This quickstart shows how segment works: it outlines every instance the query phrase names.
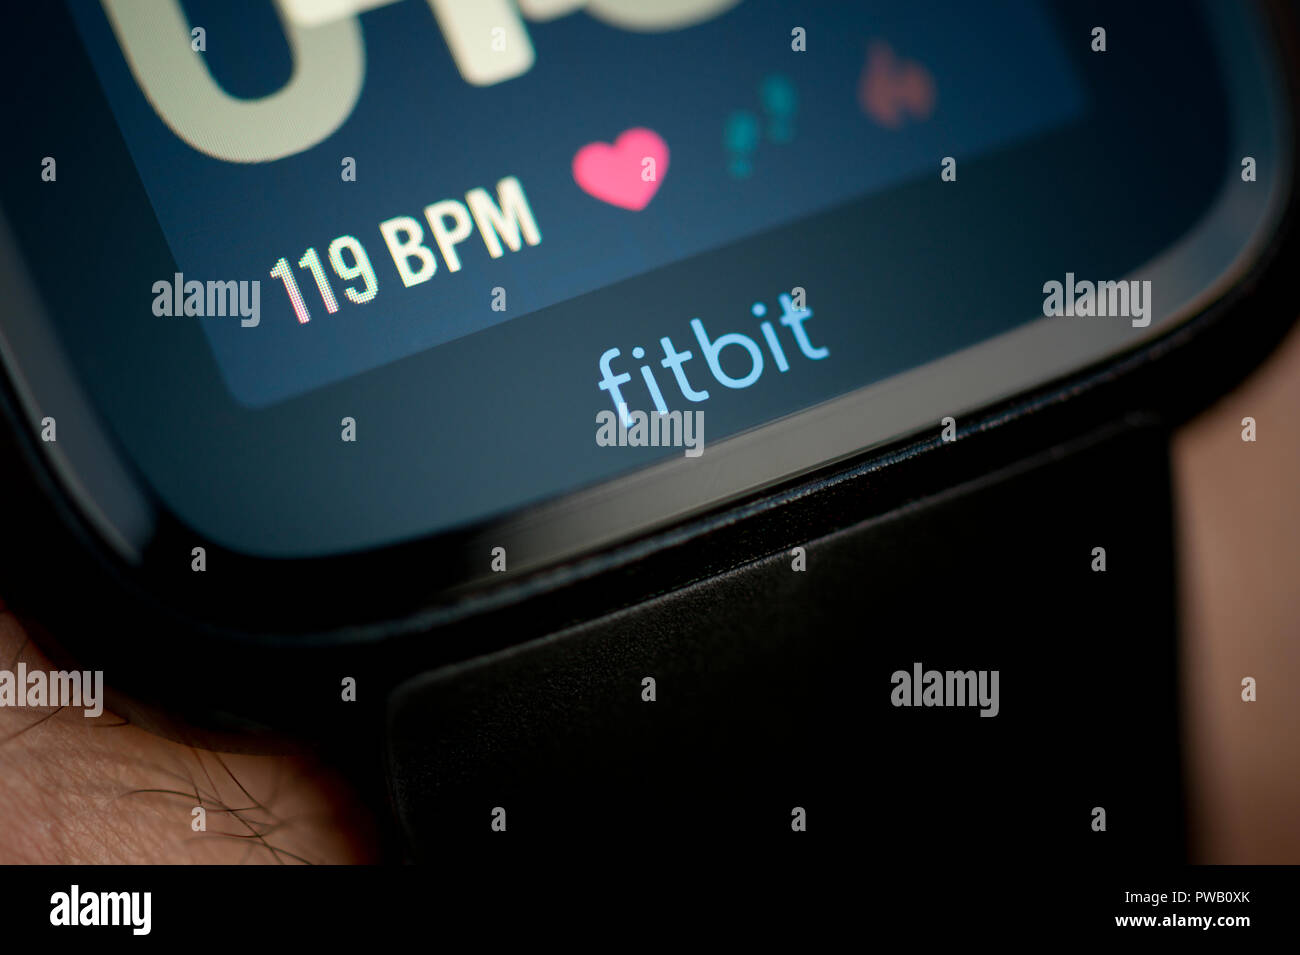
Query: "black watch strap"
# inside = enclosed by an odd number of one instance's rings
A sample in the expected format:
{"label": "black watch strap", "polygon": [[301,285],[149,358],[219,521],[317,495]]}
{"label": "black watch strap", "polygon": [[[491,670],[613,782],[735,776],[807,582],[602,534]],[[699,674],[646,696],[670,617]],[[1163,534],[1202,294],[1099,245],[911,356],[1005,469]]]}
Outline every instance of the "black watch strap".
{"label": "black watch strap", "polygon": [[1184,854],[1177,724],[1175,606],[1167,430],[1156,420],[1124,420],[863,522],[775,553],[516,648],[411,679],[391,695],[386,746],[392,800],[416,858],[431,858],[450,841],[537,836],[570,844],[658,834],[715,840],[824,839],[881,854],[969,851],[972,864],[993,854],[1081,861],[1140,857],[1174,861]]}

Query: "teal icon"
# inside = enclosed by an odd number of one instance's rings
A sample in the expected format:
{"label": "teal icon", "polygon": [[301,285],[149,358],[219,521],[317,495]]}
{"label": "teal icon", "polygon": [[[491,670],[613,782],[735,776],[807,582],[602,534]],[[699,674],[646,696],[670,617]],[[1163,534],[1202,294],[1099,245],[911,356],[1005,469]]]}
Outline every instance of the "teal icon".
{"label": "teal icon", "polygon": [[[773,144],[788,144],[795,137],[795,119],[798,109],[798,95],[794,84],[787,78],[777,73],[764,77],[759,86],[759,101],[766,120],[766,137]],[[763,137],[763,123],[753,111],[737,110],[729,114],[724,122],[723,143],[728,155],[728,172],[733,178],[744,179],[752,174],[755,155]]]}
{"label": "teal icon", "polygon": [[798,107],[798,97],[793,83],[783,76],[774,74],[765,78],[760,87],[760,97],[764,110],[768,117],[768,138],[775,143],[788,143],[794,138],[794,120]]}
{"label": "teal icon", "polygon": [[732,176],[739,179],[748,177],[752,171],[752,158],[761,138],[759,120],[749,111],[736,111],[728,116],[724,129],[724,143],[730,155],[729,171]]}

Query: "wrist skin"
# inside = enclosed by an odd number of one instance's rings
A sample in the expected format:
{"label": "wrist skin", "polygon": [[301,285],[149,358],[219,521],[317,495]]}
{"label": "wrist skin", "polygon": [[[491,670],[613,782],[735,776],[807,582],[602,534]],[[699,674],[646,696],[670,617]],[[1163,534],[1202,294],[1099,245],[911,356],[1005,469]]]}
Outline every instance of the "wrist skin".
{"label": "wrist skin", "polygon": [[[106,709],[97,717],[86,717],[81,710],[0,706],[0,864],[117,864],[362,863],[374,861],[374,823],[334,772],[308,757],[213,753],[168,740],[131,725]],[[13,614],[0,607],[0,668],[16,674],[20,661],[29,673],[56,669],[29,639]]]}

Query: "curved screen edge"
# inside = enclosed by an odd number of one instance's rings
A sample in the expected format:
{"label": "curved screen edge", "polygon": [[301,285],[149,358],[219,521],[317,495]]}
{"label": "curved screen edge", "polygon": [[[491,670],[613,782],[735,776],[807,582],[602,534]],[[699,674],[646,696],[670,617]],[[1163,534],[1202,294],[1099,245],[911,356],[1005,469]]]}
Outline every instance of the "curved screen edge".
{"label": "curved screen edge", "polygon": [[[880,382],[711,445],[708,454],[693,462],[669,461],[539,508],[491,534],[491,540],[508,547],[516,568],[533,568],[637,535],[821,468],[935,427],[942,417],[967,415],[1154,340],[1203,311],[1235,283],[1268,244],[1284,208],[1292,159],[1287,118],[1278,97],[1279,83],[1273,49],[1254,10],[1244,24],[1239,9],[1204,2],[1203,9],[1220,52],[1233,107],[1233,146],[1272,171],[1266,184],[1244,184],[1232,175],[1198,225],[1158,257],[1123,278],[1150,280],[1163,300],[1148,326],[1043,317],[981,343]],[[686,463],[710,473],[681,480]],[[701,483],[714,489],[704,500],[694,494]]]}

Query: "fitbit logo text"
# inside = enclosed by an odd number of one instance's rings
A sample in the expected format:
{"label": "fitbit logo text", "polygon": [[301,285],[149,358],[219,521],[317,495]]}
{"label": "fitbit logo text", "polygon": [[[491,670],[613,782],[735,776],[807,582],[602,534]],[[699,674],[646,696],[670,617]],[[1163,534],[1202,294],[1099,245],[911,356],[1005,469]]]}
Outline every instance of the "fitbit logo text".
{"label": "fitbit logo text", "polygon": [[[766,368],[765,351],[753,337],[735,331],[712,338],[701,319],[696,316],[689,323],[699,350],[714,382],[730,389],[744,389],[754,385]],[[693,403],[703,402],[710,397],[709,382],[696,365],[689,373],[685,366],[697,356],[690,348],[679,351],[667,335],[658,340],[664,356],[657,362],[661,368],[670,371],[682,398]],[[804,323],[814,314],[809,308],[795,305],[791,295],[783,292],[778,298],[783,312],[778,322],[789,331],[788,338],[805,359],[822,360],[829,356],[829,348],[814,346]],[[615,372],[612,363],[623,354],[617,347],[605,350],[599,358],[600,380],[596,383],[599,389],[608,393],[625,426],[631,426],[624,389],[634,378],[629,372]],[[773,323],[763,319],[758,326],[767,352],[780,374],[790,370],[790,358]],[[667,415],[670,409],[651,362],[639,366],[644,389],[659,415]],[[755,318],[764,319],[768,309],[759,301],[750,308]],[[646,350],[638,344],[631,351],[631,358],[639,360],[645,358]],[[725,351],[728,358],[726,371],[721,360]],[[795,289],[801,298],[803,290]]]}

